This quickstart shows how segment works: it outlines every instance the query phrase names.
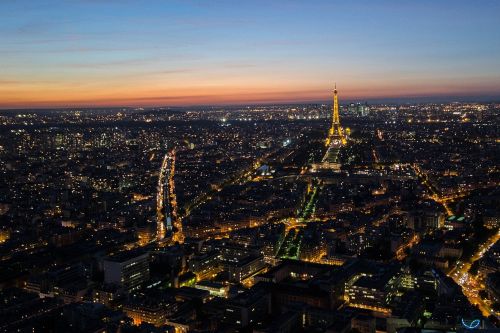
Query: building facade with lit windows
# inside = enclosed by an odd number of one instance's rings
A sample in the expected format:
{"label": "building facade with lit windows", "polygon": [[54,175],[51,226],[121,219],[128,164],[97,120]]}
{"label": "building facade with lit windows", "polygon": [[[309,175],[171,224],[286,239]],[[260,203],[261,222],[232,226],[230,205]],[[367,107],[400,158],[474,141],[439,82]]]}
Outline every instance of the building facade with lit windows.
{"label": "building facade with lit windows", "polygon": [[121,286],[130,291],[139,287],[145,282],[148,281],[150,276],[149,271],[149,254],[132,251],[130,252],[125,252],[106,258],[103,263],[104,267],[104,281],[108,284],[116,284]]}

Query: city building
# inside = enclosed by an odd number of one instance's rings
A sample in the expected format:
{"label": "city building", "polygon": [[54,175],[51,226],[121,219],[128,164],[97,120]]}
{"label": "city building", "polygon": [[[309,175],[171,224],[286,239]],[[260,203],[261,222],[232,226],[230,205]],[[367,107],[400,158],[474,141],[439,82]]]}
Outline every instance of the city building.
{"label": "city building", "polygon": [[104,282],[108,284],[116,284],[130,291],[139,287],[144,283],[149,280],[150,271],[149,270],[149,254],[135,251],[128,252],[124,252],[105,258],[103,262],[104,274]]}

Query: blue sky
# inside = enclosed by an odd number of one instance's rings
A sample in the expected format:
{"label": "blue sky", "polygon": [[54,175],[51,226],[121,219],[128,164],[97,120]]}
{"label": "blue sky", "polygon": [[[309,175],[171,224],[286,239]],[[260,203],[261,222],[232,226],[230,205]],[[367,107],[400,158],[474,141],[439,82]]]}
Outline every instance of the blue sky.
{"label": "blue sky", "polygon": [[423,99],[428,98],[489,99],[500,97],[500,1],[185,1],[72,0],[60,1],[23,1],[1,0],[0,10],[3,14],[0,24],[0,107],[36,106],[107,105],[175,105],[310,101],[327,99],[335,80],[344,98],[365,100],[391,98]]}

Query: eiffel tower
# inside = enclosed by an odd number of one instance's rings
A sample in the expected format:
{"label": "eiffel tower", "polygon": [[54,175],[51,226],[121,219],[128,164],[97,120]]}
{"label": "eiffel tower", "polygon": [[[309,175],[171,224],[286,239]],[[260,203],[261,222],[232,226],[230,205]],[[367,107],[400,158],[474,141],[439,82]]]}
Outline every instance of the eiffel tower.
{"label": "eiffel tower", "polygon": [[322,160],[323,167],[331,168],[336,169],[340,169],[339,152],[340,148],[346,145],[347,141],[344,132],[344,130],[340,124],[338,101],[337,88],[336,90],[336,83],[333,93],[332,121],[332,124],[327,137],[325,144],[327,146],[327,150]]}

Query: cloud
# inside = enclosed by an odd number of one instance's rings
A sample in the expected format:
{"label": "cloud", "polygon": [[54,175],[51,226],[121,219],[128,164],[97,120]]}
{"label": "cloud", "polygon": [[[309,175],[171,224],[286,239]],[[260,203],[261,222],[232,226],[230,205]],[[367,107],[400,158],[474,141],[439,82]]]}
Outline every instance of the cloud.
{"label": "cloud", "polygon": [[55,82],[56,81],[42,80],[0,80],[0,86],[3,85],[21,85],[40,84],[50,84]]}

